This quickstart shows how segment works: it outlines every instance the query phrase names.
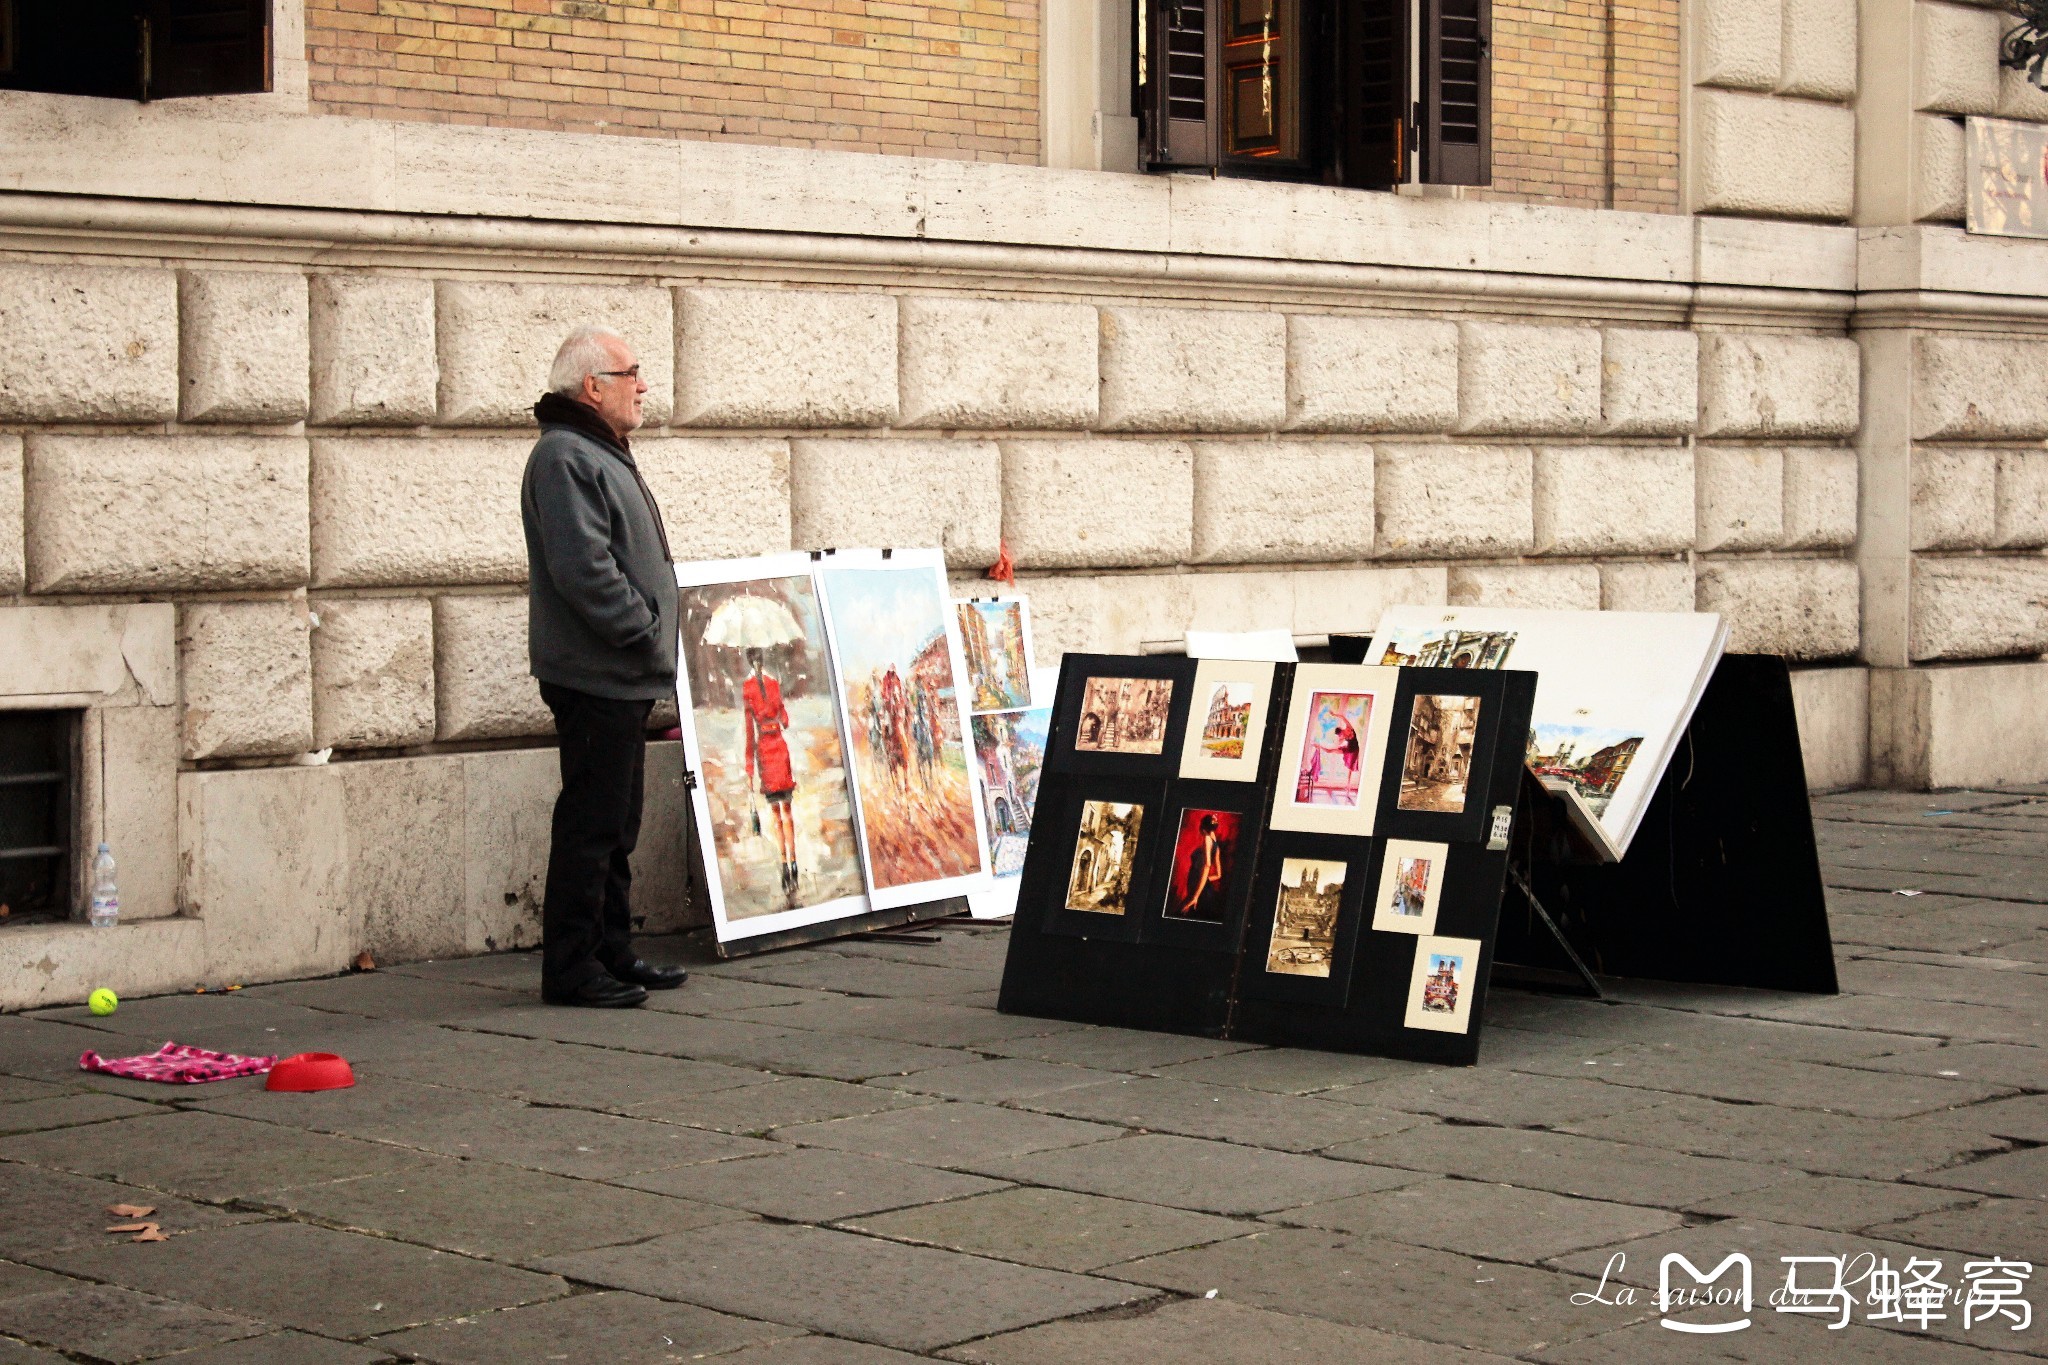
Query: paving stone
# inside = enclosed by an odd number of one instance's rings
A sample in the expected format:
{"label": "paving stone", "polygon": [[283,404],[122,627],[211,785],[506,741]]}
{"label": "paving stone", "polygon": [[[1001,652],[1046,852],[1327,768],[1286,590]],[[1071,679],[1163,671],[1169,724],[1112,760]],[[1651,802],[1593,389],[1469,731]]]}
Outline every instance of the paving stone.
{"label": "paving stone", "polygon": [[161,1107],[114,1095],[99,1093],[79,1093],[34,1100],[25,1100],[0,1106],[0,1136],[69,1127],[162,1112]]}
{"label": "paving stone", "polygon": [[1115,1072],[1147,1072],[1171,1064],[1254,1050],[1257,1044],[1119,1029],[1090,1027],[1055,1033],[1047,1036],[990,1042],[977,1050],[996,1055],[1092,1067]]}
{"label": "paving stone", "polygon": [[538,993],[538,980],[528,980],[520,987],[506,989],[458,981],[424,984],[420,980],[379,971],[257,988],[247,993],[260,999],[295,1004],[326,1011],[413,1022],[433,1022],[515,1003],[531,1003]]}
{"label": "paving stone", "polygon": [[2048,1094],[2029,1094],[1975,1105],[1939,1116],[1969,1131],[1984,1133],[2037,1145],[2048,1145]]}
{"label": "paving stone", "polygon": [[793,1222],[824,1223],[869,1213],[973,1195],[1002,1188],[1001,1182],[870,1156],[819,1149],[803,1149],[772,1156],[685,1168],[625,1178],[632,1186],[734,1209],[742,1209]]}
{"label": "paving stone", "polygon": [[1319,1094],[1364,1083],[1438,1070],[1395,1059],[1292,1048],[1262,1048],[1159,1067],[1159,1075],[1170,1079],[1296,1095]]}
{"label": "paving stone", "polygon": [[1595,1289],[1595,1279],[1498,1263],[1390,1241],[1305,1229],[1276,1229],[1269,1233],[1128,1263],[1103,1272],[1199,1297],[1214,1289],[1220,1299],[1260,1308],[1513,1355],[1618,1325],[1574,1307],[1570,1295]]}
{"label": "paving stone", "polygon": [[110,1286],[84,1285],[0,1302],[0,1331],[32,1343],[120,1365],[175,1354],[192,1348],[259,1335],[269,1330],[264,1323]]}
{"label": "paving stone", "polygon": [[2027,939],[2034,914],[2029,910],[2023,923],[2018,916],[2002,924],[1990,917],[1974,915],[1969,917],[1913,919],[1907,917],[1830,913],[1831,936],[1837,947],[1866,946],[1956,953],[1984,949],[2004,950]]}
{"label": "paving stone", "polygon": [[690,1302],[743,1316],[798,1325],[839,1336],[917,1351],[1134,1301],[1147,1295],[1128,1285],[815,1228],[749,1222],[723,1225],[625,1247],[586,1252],[550,1261],[551,1269],[576,1279]]}
{"label": "paving stone", "polygon": [[1531,1264],[1574,1250],[1620,1242],[1679,1226],[1682,1220],[1672,1212],[1471,1181],[1436,1179],[1392,1190],[1284,1211],[1267,1216],[1276,1223],[1366,1235],[1492,1259]]}
{"label": "paving stone", "polygon": [[1654,1108],[1562,1125],[1569,1132],[1610,1141],[1738,1160],[1766,1158],[1788,1168],[1823,1174],[1887,1180],[2001,1146],[1997,1140],[1930,1118],[1884,1121],[1750,1104],[1728,1104],[1690,1097],[1674,1097]]}
{"label": "paving stone", "polygon": [[568,1286],[559,1279],[381,1239],[280,1221],[219,1229],[146,1246],[126,1243],[43,1257],[49,1267],[148,1292],[169,1295],[224,1311],[255,1316],[322,1335],[352,1338],[409,1327],[465,1313],[538,1301],[566,1294]]}
{"label": "paving stone", "polygon": [[2048,1003],[2048,979],[1976,967],[1964,969],[1890,960],[1860,958],[1838,963],[1837,972],[1843,991],[1918,1000],[1943,1001],[2036,1011]]}
{"label": "paving stone", "polygon": [[554,1041],[441,1030],[442,1039],[417,1056],[382,1060],[357,1070],[364,1074],[607,1112],[632,1113],[676,1103],[678,1098],[769,1083],[778,1079],[772,1073],[687,1059],[615,1051]]}
{"label": "paving stone", "polygon": [[59,1289],[79,1286],[82,1282],[28,1266],[0,1260],[0,1300],[8,1300],[47,1293]]}
{"label": "paving stone", "polygon": [[0,1365],[67,1365],[66,1358],[0,1337]]}
{"label": "paving stone", "polygon": [[2048,1147],[2032,1147],[1940,1170],[1918,1173],[1911,1177],[1915,1182],[1988,1194],[2048,1200]]}
{"label": "paving stone", "polygon": [[[300,1333],[287,1331],[199,1349],[176,1356],[177,1365],[373,1365],[391,1358],[382,1351]],[[0,1365],[4,1365],[5,1357],[0,1355]]]}
{"label": "paving stone", "polygon": [[14,1257],[29,1253],[61,1250],[75,1246],[104,1244],[108,1239],[103,1227],[120,1220],[107,1215],[110,1204],[151,1205],[156,1211],[152,1216],[168,1236],[252,1220],[258,1215],[199,1204],[154,1192],[17,1163],[0,1163],[0,1244],[0,1256]]}
{"label": "paving stone", "polygon": [[1242,1235],[1257,1229],[1241,1222],[1187,1211],[1060,1190],[1019,1187],[960,1200],[850,1220],[848,1226],[877,1235],[1047,1268],[1083,1272],[1139,1257]]}
{"label": "paving stone", "polygon": [[222,1200],[351,1177],[393,1171],[419,1162],[420,1154],[394,1147],[316,1134],[204,1112],[183,1112],[0,1140],[0,1160],[17,1161],[198,1199]]}
{"label": "paving stone", "polygon": [[1530,1063],[1569,1057],[1575,1063],[1598,1057],[1627,1045],[1623,1039],[1598,1039],[1496,1025],[1490,1015],[1481,1037],[1480,1054],[1474,1070],[1498,1072],[1514,1071]]}
{"label": "paving stone", "polygon": [[1057,1091],[1019,1102],[1025,1108],[1134,1129],[1216,1139],[1287,1151],[1306,1152],[1415,1127],[1424,1120],[1409,1115],[1376,1111],[1353,1104],[1334,1104],[1314,1098],[1154,1077],[1126,1077],[1087,1087]]}
{"label": "paving stone", "polygon": [[693,967],[691,978],[682,989],[650,993],[646,1007],[664,1012],[701,1015],[724,1014],[756,1008],[838,998],[827,992],[707,974]]}
{"label": "paving stone", "polygon": [[1141,1316],[1101,1318],[1049,1324],[953,1348],[943,1353],[948,1358],[983,1365],[1125,1365],[1129,1362],[1173,1361],[1178,1365],[1239,1365],[1251,1361],[1275,1359],[1367,1365],[1396,1361],[1427,1365],[1501,1365],[1505,1357],[1426,1343],[1380,1331],[1250,1307],[1220,1299],[1174,1302]]}
{"label": "paving stone", "polygon": [[1077,1121],[982,1104],[944,1102],[861,1117],[780,1128],[774,1136],[781,1141],[891,1157],[932,1165],[965,1166],[1009,1156],[1102,1141],[1121,1136],[1121,1127]]}
{"label": "paving stone", "polygon": [[[20,1102],[55,1098],[79,1092],[71,1087],[51,1082],[5,1075],[0,1075],[0,1107]],[[0,1116],[4,1116],[4,1111],[0,1111]]]}
{"label": "paving stone", "polygon": [[523,1264],[551,1255],[625,1242],[725,1221],[734,1215],[726,1209],[603,1184],[483,1162],[438,1158],[397,1173],[329,1183],[274,1194],[261,1201],[270,1208],[306,1215],[323,1223],[499,1261]]}
{"label": "paving stone", "polygon": [[303,1095],[261,1091],[208,1106],[211,1110],[347,1136],[372,1139],[426,1151],[593,1179],[774,1151],[769,1143],[685,1127],[581,1110],[535,1106],[498,1097],[398,1081],[360,1079],[354,1088]]}
{"label": "paving stone", "polygon": [[890,1109],[930,1103],[926,1098],[900,1093],[879,1085],[860,1085],[820,1078],[773,1079],[767,1084],[686,1096],[663,1104],[647,1104],[638,1111],[644,1117],[729,1133],[761,1135],[782,1127],[875,1113]]}
{"label": "paving stone", "polygon": [[976,1060],[971,1053],[885,1040],[841,1037],[807,1030],[778,1029],[741,1020],[636,1011],[586,1011],[535,1007],[528,1011],[497,1013],[486,1022],[466,1020],[458,1022],[504,1033],[711,1061],[732,1065],[856,1081],[884,1075],[903,1074]]}
{"label": "paving stone", "polygon": [[1762,1061],[1718,1054],[1689,1055],[1653,1049],[1626,1048],[1599,1058],[1596,1066],[1573,1069],[1561,1066],[1534,1068],[1544,1073],[1589,1076],[1607,1084],[1721,1099],[1737,1103],[1762,1104],[1851,1114],[1873,1118],[1900,1118],[1948,1109],[2008,1093],[2008,1088],[1954,1078],[1890,1075],[1778,1058]]}
{"label": "paving stone", "polygon": [[693,1306],[630,1293],[603,1292],[461,1318],[380,1338],[376,1344],[396,1355],[450,1365],[495,1365],[515,1361],[603,1361],[629,1365],[651,1365],[698,1360],[743,1346],[789,1336],[792,1329],[747,1320]]}
{"label": "paving stone", "polygon": [[978,1061],[900,1077],[879,1078],[869,1086],[960,1100],[999,1102],[1019,1100],[1114,1079],[1114,1073],[1084,1067],[1043,1062],[1022,1058],[1002,1058]]}
{"label": "paving stone", "polygon": [[2037,1199],[1993,1198],[1971,1206],[1938,1211],[1872,1229],[1873,1234],[1912,1245],[1952,1249],[1965,1252],[1978,1259],[1994,1257],[2010,1260],[2026,1260],[2038,1269],[2048,1264],[2048,1218]]}
{"label": "paving stone", "polygon": [[744,1349],[719,1358],[720,1365],[913,1365],[926,1357],[914,1356],[887,1348],[825,1336],[809,1335]]}
{"label": "paving stone", "polygon": [[1842,1032],[1884,1029],[1942,1039],[2040,1046],[2048,1043],[2048,1020],[2022,1011],[1947,1002],[1912,1001],[1892,997],[1842,995],[1791,1005],[1777,1012],[1782,1019],[1825,1024]]}
{"label": "paving stone", "polygon": [[[811,1075],[850,1081],[863,1081],[885,1076],[902,1075],[976,1060],[974,1053],[886,1040],[846,1037],[803,1030],[779,1030],[760,1038],[702,1054],[708,1058],[798,1075]],[[731,1021],[721,1021],[736,1027],[746,1027]]]}
{"label": "paving stone", "polygon": [[1331,1149],[1331,1156],[1580,1196],[1651,1207],[1680,1208],[1698,1200],[1773,1183],[1783,1178],[1783,1168],[1756,1163],[1676,1154],[1646,1146],[1600,1141],[1559,1133],[1450,1125],[1439,1125]]}
{"label": "paving stone", "polygon": [[1743,1193],[1704,1200],[1692,1206],[1690,1212],[1725,1218],[1767,1219],[1792,1225],[1848,1232],[1866,1228],[1881,1229],[1887,1237],[1895,1231],[1882,1225],[1972,1200],[1973,1196],[1957,1191],[1945,1191],[1897,1183],[1823,1176],[1804,1176]]}
{"label": "paving stone", "polygon": [[[1762,1304],[1746,1329],[1723,1336],[1695,1336],[1683,1341],[1659,1322],[1643,1322],[1597,1336],[1554,1346],[1524,1358],[1545,1365],[1640,1365],[1643,1361],[1766,1362],[1856,1361],[1859,1365],[1982,1365],[1998,1358],[1978,1349],[1854,1325],[1840,1331],[1830,1330],[1831,1318],[1776,1313]],[[1609,1313],[1622,1311],[1589,1306],[1589,1313]]]}
{"label": "paving stone", "polygon": [[[512,989],[537,989],[541,971],[539,950],[534,949],[465,957],[396,964],[382,969],[389,974],[431,981],[456,981]],[[638,940],[643,946],[648,940]]]}
{"label": "paving stone", "polygon": [[1654,1106],[1661,1098],[1594,1081],[1501,1070],[1430,1068],[1420,1074],[1326,1092],[1321,1097],[1331,1101],[1438,1116],[1464,1122],[1498,1126],[1544,1128]]}
{"label": "paving stone", "polygon": [[[1608,1041],[1643,1049],[1663,1047],[1686,1054],[1841,1063],[1911,1048],[1916,1042],[1905,1030],[1886,1032],[1876,1026],[1816,1027],[1757,1017],[1725,1017],[1688,1011],[1615,1003],[1604,1004],[1552,996],[1522,996],[1517,1010],[1503,1014],[1502,1024]],[[1811,1009],[1816,1000],[1833,1001],[1840,997],[1784,997],[1788,1003],[1733,1006],[1777,1013]],[[1493,1033],[1493,999],[1489,999],[1488,1034]]]}
{"label": "paving stone", "polygon": [[1413,1183],[1421,1177],[1410,1172],[1176,1136],[1144,1135],[1079,1147],[977,1163],[973,1168],[983,1173],[1028,1183],[1191,1210],[1230,1215],[1251,1215]]}
{"label": "paving stone", "polygon": [[729,1013],[727,1017],[783,1028],[818,1030],[906,1042],[970,1048],[999,1039],[1036,1036],[1063,1031],[1077,1026],[969,1008],[929,999],[823,997],[802,1003],[753,1008]]}
{"label": "paving stone", "polygon": [[988,988],[982,974],[876,958],[822,954],[807,961],[791,960],[770,963],[750,973],[748,979],[789,986],[834,991],[843,994],[898,998],[935,998]]}

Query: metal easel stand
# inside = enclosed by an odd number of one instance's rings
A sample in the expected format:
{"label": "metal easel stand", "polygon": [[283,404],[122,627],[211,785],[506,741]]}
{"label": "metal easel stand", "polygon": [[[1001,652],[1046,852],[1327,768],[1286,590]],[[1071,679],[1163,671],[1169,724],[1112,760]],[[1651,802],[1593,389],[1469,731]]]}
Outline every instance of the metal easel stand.
{"label": "metal easel stand", "polygon": [[[1580,956],[1535,892],[1521,860],[1511,851],[1507,865],[1507,876],[1563,953],[1576,976],[1578,989],[1571,991],[1595,999],[1605,999],[1604,993],[1596,977]],[[1517,966],[1514,970],[1516,974],[1542,980],[1546,984],[1571,985],[1571,975],[1563,972],[1549,973],[1543,969]]]}

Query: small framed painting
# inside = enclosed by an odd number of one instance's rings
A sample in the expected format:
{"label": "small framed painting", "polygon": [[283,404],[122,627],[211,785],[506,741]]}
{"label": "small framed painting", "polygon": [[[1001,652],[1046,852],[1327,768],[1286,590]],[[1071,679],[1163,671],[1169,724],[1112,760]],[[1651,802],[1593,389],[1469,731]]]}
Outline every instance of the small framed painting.
{"label": "small framed painting", "polygon": [[1168,813],[1173,827],[1161,843],[1158,861],[1140,940],[1228,953],[1236,952],[1254,871],[1259,837],[1258,821],[1263,802],[1257,788],[1234,782],[1181,782],[1173,785]]}
{"label": "small framed painting", "polygon": [[1062,659],[1047,768],[1077,774],[1172,778],[1181,759],[1183,730],[1188,720],[1196,661],[1178,657],[1140,657],[1069,654]]}
{"label": "small framed painting", "polygon": [[1181,748],[1179,777],[1190,779],[1254,782],[1258,780],[1275,666],[1269,662],[1204,659],[1197,665],[1185,736]]}
{"label": "small framed painting", "polygon": [[1449,851],[1446,844],[1396,839],[1390,839],[1385,843],[1381,873],[1373,905],[1373,931],[1426,935],[1434,933]]}
{"label": "small framed painting", "polygon": [[1296,671],[1288,707],[1270,823],[1273,829],[1363,837],[1373,832],[1399,674],[1397,669],[1358,665],[1303,664]]}
{"label": "small framed painting", "polygon": [[1461,1034],[1469,1032],[1471,1003],[1482,947],[1480,940],[1426,935],[1418,938],[1404,1019],[1406,1028]]}
{"label": "small framed painting", "polygon": [[1365,922],[1364,904],[1370,881],[1374,851],[1370,841],[1293,833],[1270,836],[1261,854],[1258,877],[1253,885],[1240,979],[1240,994],[1249,999],[1344,1008],[1349,995]]}
{"label": "small framed painting", "polygon": [[1041,803],[1036,812],[1032,842],[1035,849],[1042,841],[1053,856],[1047,860],[1046,874],[1034,885],[1028,876],[1019,896],[1034,896],[1043,908],[1045,932],[1135,943],[1151,906],[1154,850],[1171,837],[1162,783],[1099,779],[1062,782],[1057,806]]}

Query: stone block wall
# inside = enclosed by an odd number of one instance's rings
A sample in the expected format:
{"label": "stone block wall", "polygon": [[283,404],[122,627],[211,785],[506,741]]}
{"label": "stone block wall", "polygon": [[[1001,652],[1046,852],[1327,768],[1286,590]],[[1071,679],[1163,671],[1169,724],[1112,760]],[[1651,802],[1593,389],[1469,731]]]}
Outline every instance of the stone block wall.
{"label": "stone block wall", "polygon": [[1693,99],[1689,153],[1692,208],[1700,212],[1844,222],[1855,209],[1857,118],[1850,106],[1858,90],[1858,16],[1856,0],[1703,0],[1691,13]]}
{"label": "stone block wall", "polygon": [[1911,221],[1961,224],[1965,217],[1965,120],[1970,114],[2039,122],[2048,120],[2048,94],[2030,84],[2021,73],[2000,69],[2001,37],[2018,21],[1998,5],[1942,0],[1914,0],[1910,28],[1910,68],[1907,87],[1912,111]]}

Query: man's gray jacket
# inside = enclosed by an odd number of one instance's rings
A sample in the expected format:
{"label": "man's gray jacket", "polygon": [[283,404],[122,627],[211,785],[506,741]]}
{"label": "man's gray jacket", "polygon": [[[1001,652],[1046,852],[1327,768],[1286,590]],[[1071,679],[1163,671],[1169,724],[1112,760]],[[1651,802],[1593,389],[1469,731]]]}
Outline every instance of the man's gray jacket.
{"label": "man's gray jacket", "polygon": [[526,465],[521,500],[529,567],[529,646],[531,673],[539,680],[614,700],[649,700],[672,696],[676,686],[678,607],[675,576],[659,511],[625,444],[600,438],[601,420],[588,407],[551,395],[536,407],[543,429]]}

